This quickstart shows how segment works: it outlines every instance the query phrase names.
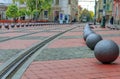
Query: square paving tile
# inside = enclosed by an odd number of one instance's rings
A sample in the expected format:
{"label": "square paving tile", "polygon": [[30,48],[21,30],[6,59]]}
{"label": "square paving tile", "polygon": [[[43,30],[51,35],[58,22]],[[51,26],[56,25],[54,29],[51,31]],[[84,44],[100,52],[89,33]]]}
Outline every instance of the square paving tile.
{"label": "square paving tile", "polygon": [[1,42],[0,45],[0,49],[24,49],[31,46],[32,45],[38,42],[40,40],[9,40],[11,41]]}
{"label": "square paving tile", "polygon": [[48,48],[62,48],[69,47],[73,47],[86,46],[86,44],[84,40],[82,39],[59,39],[54,41],[53,42],[53,43],[49,45],[48,44]]}
{"label": "square paving tile", "polygon": [[51,33],[47,32],[49,33],[45,32],[40,32],[40,33],[29,35],[30,36],[51,36],[56,34],[56,32],[52,32],[54,33],[50,32]]}
{"label": "square paving tile", "polygon": [[0,37],[11,37],[23,35],[28,33],[6,33],[4,34],[0,34]]}
{"label": "square paving tile", "polygon": [[[120,57],[112,64],[103,64],[98,61],[94,58],[89,58],[77,59],[63,60],[45,61],[33,62],[30,66],[26,71],[22,78],[20,79],[33,79],[35,76],[35,79],[119,79],[120,77],[119,72],[120,74]],[[32,75],[29,75],[30,74]]]}

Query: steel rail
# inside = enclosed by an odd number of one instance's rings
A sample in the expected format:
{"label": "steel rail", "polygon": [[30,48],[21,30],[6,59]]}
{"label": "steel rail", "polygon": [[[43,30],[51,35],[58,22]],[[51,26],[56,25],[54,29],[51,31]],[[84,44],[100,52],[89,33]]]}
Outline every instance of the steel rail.
{"label": "steel rail", "polygon": [[[17,54],[13,57],[4,63],[0,66],[0,79],[16,79],[16,75],[17,75],[17,79],[21,79],[20,78],[21,75],[16,74],[16,72],[19,73],[16,71],[21,71],[19,70],[24,64],[25,63],[30,64],[33,60],[30,62],[27,60],[32,58],[29,58],[33,56],[31,55],[35,55],[35,52],[41,49],[46,45],[52,41],[53,40],[65,33],[73,29],[77,28],[78,27],[73,27],[67,30],[57,34],[46,39],[38,44],[36,44],[29,48],[24,50],[24,51],[21,52]],[[24,70],[26,70],[27,67],[26,66]],[[34,59],[33,57],[32,59]],[[29,66],[28,64],[27,66]]]}
{"label": "steel rail", "polygon": [[38,33],[46,31],[58,29],[58,26],[57,28],[44,30],[42,31],[34,32],[22,35],[11,37],[1,40],[0,41],[1,42],[3,42],[13,39],[26,36]]}

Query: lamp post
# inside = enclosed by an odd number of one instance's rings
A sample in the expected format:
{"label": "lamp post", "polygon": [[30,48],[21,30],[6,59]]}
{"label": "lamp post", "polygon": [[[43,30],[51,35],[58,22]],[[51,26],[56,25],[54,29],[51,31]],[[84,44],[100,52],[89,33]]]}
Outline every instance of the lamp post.
{"label": "lamp post", "polygon": [[94,21],[94,25],[96,25],[96,10],[97,4],[96,0],[95,1],[95,10]]}
{"label": "lamp post", "polygon": [[101,27],[105,28],[106,18],[106,0],[103,0],[103,15],[101,25]]}
{"label": "lamp post", "polygon": [[38,4],[37,0],[36,1],[36,11],[37,9],[37,2]]}

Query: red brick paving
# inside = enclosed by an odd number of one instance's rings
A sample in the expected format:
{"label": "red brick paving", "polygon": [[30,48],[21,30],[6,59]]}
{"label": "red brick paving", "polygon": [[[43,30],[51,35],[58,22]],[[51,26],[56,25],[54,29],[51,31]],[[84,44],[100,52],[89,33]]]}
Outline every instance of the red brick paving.
{"label": "red brick paving", "polygon": [[69,47],[73,47],[86,46],[86,44],[84,40],[82,39],[61,39],[54,41],[52,44],[48,45],[48,48],[62,48]]}
{"label": "red brick paving", "polygon": [[[82,39],[61,39],[54,41],[52,44],[48,45],[48,48],[62,48],[69,47],[73,47],[86,46],[86,44],[84,40]],[[120,37],[105,37],[102,39],[112,40],[118,44],[119,46],[120,44]]]}
{"label": "red brick paving", "polygon": [[114,37],[105,37],[102,39],[112,40],[118,44],[119,46],[120,44],[120,36],[116,37],[118,36]]}
{"label": "red brick paving", "polygon": [[120,79],[120,57],[112,64],[107,65],[109,64],[102,64],[94,58],[90,58],[76,59],[66,60],[52,61],[48,61],[34,62],[32,63],[23,76],[22,79]]}
{"label": "red brick paving", "polygon": [[0,49],[24,49],[28,47],[29,47],[35,43],[36,43],[41,40],[9,40],[11,41],[1,42],[0,45]]}
{"label": "red brick paving", "polygon": [[83,35],[83,32],[68,32],[63,35],[64,36],[79,36]]}
{"label": "red brick paving", "polygon": [[105,34],[120,34],[120,31],[112,30],[114,31],[109,30],[111,31],[97,31],[95,32],[102,35]]}
{"label": "red brick paving", "polygon": [[51,32],[53,33],[49,32],[51,33],[44,32],[40,32],[42,33],[33,34],[29,36],[49,36],[57,34],[55,33],[57,32]]}
{"label": "red brick paving", "polygon": [[10,33],[0,34],[0,37],[11,37],[18,36],[26,34],[27,33],[17,33],[13,32],[15,33]]}

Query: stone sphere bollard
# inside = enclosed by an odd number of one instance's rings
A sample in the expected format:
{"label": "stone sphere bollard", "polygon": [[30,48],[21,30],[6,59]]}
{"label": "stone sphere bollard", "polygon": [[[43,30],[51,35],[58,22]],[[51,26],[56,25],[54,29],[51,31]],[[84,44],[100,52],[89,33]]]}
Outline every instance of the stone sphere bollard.
{"label": "stone sphere bollard", "polygon": [[83,32],[87,32],[87,31],[92,29],[90,27],[89,24],[86,24],[86,26],[84,28]]}
{"label": "stone sphere bollard", "polygon": [[11,28],[14,28],[15,26],[15,24],[11,24]]}
{"label": "stone sphere bollard", "polygon": [[95,45],[100,41],[102,40],[102,38],[99,34],[93,33],[92,33],[87,37],[86,42],[87,46],[92,50],[94,50]]}
{"label": "stone sphere bollard", "polygon": [[98,60],[104,64],[109,64],[116,60],[119,55],[119,47],[118,46],[114,41],[110,40],[103,40],[99,42],[98,42],[95,47],[94,52],[95,56]]}
{"label": "stone sphere bollard", "polygon": [[2,28],[2,24],[0,24],[0,28]]}
{"label": "stone sphere bollard", "polygon": [[19,28],[20,26],[20,24],[17,24],[16,27]]}
{"label": "stone sphere bollard", "polygon": [[88,29],[86,32],[83,32],[83,37],[86,42],[86,38],[92,33],[94,33],[94,31]]}
{"label": "stone sphere bollard", "polygon": [[4,24],[4,27],[7,29],[9,29],[9,25],[8,24]]}

